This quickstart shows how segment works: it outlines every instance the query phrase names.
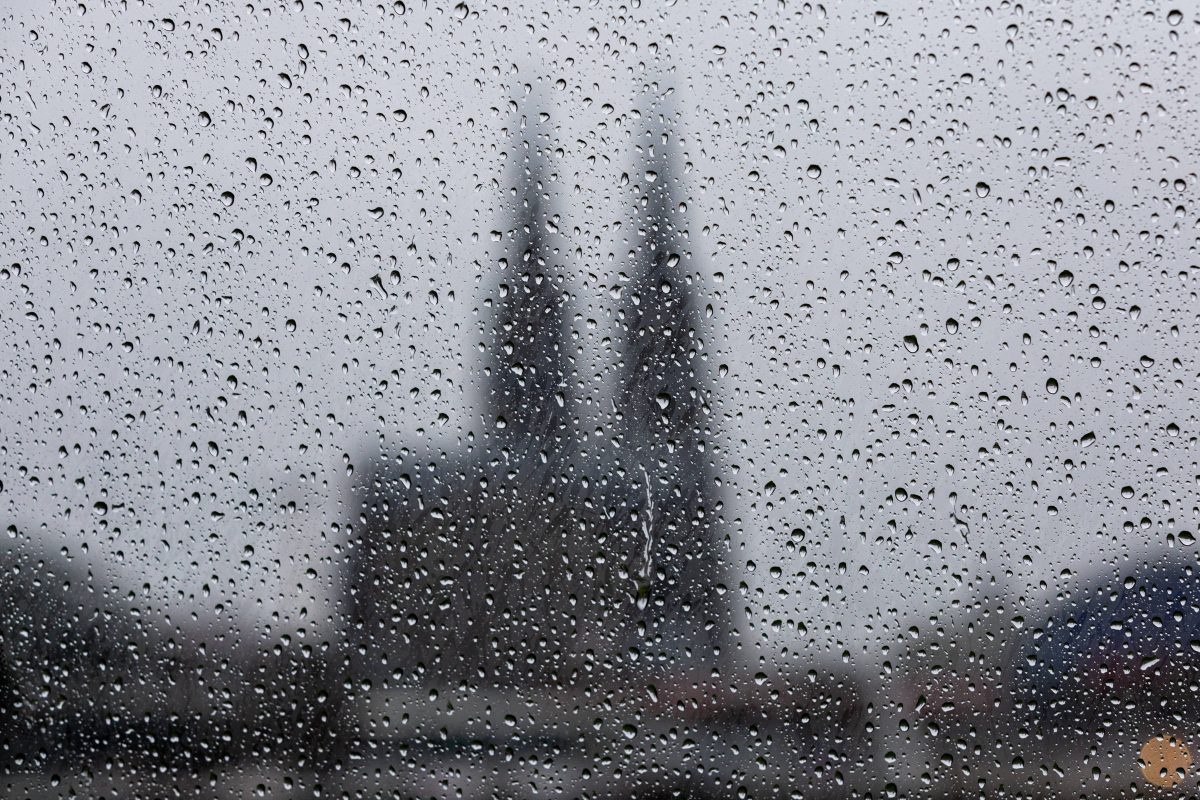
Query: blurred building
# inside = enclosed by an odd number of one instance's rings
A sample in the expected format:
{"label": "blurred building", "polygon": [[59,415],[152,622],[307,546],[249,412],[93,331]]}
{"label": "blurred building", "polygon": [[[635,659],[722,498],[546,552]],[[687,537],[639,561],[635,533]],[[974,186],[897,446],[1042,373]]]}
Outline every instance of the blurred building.
{"label": "blurred building", "polygon": [[600,415],[578,397],[582,352],[570,331],[571,286],[561,247],[556,246],[545,136],[526,128],[519,144],[512,198],[518,212],[504,233],[490,318],[481,322],[485,357],[481,368],[482,430],[458,456],[430,463],[379,452],[361,481],[349,592],[355,671],[411,686],[467,683],[496,686],[573,685],[653,663],[670,663],[672,669],[712,662],[731,629],[721,599],[726,571],[718,480],[713,458],[707,363],[682,221],[665,136],[646,147],[646,182],[637,201],[632,273],[624,284],[616,317],[621,335],[618,388]]}

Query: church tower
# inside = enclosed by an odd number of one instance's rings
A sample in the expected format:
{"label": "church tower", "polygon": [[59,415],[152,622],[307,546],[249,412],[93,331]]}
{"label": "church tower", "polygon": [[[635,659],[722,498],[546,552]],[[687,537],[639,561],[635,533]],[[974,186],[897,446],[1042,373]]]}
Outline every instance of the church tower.
{"label": "church tower", "polygon": [[684,191],[681,186],[678,147],[666,113],[659,111],[639,140],[643,166],[636,202],[637,215],[631,247],[632,273],[617,318],[621,339],[620,383],[616,403],[621,416],[622,448],[629,475],[640,485],[634,500],[646,556],[640,567],[644,584],[640,587],[649,637],[669,654],[709,661],[730,629],[720,596],[725,580],[725,545],[722,534],[719,476],[712,447],[715,436],[711,415],[708,351],[696,292],[701,280],[693,260]]}
{"label": "church tower", "polygon": [[503,253],[490,269],[497,274],[495,292],[486,304],[493,308],[493,317],[482,321],[485,351],[484,380],[484,425],[493,426],[495,440],[504,447],[535,451],[557,451],[572,439],[569,423],[569,378],[573,369],[568,352],[570,344],[566,313],[569,295],[559,250],[554,244],[555,220],[551,212],[553,196],[548,166],[549,135],[523,118],[512,151],[516,163],[509,167],[511,177],[502,202],[512,209],[508,229],[502,232]]}

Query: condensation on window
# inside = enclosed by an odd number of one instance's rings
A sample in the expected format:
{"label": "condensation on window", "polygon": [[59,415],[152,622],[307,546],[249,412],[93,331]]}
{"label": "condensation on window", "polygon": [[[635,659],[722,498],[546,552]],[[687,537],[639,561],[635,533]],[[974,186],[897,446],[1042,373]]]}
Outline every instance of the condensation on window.
{"label": "condensation on window", "polygon": [[1052,3],[869,5],[793,2],[440,5],[416,2],[19,0],[0,12],[0,792],[11,798],[588,798],[1180,798],[1195,792],[1200,641],[1196,384],[1200,231],[1196,175],[1199,15],[1187,6],[1070,7]]}

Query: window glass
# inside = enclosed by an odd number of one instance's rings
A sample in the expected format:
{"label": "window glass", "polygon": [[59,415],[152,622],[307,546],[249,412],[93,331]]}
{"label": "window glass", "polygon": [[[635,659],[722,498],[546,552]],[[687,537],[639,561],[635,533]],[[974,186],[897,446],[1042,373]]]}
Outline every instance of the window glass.
{"label": "window glass", "polygon": [[17,798],[885,798],[1185,796],[1196,789],[1200,668],[1197,427],[1197,12],[1184,4],[1070,8],[1052,4],[582,3],[19,0],[0,10],[0,336],[0,795]]}

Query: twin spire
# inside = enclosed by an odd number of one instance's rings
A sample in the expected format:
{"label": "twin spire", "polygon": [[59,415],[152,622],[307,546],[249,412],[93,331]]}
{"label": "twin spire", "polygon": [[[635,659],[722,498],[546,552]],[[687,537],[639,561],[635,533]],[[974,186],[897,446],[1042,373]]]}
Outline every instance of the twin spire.
{"label": "twin spire", "polygon": [[[664,652],[713,654],[727,631],[718,592],[727,576],[722,551],[720,483],[711,446],[710,389],[686,221],[686,206],[677,190],[674,142],[661,117],[637,141],[642,157],[633,199],[635,215],[628,244],[628,263],[620,267],[621,302],[615,313],[618,364],[611,416],[600,422],[613,449],[603,455],[592,449],[580,460],[580,405],[573,395],[577,349],[567,321],[570,291],[558,241],[547,158],[552,146],[544,134],[522,132],[516,149],[520,156],[511,202],[516,212],[505,234],[491,328],[485,336],[485,417],[497,421],[491,440],[513,467],[540,471],[547,464],[553,473],[570,464],[606,488],[591,500],[605,507],[606,522],[595,530],[611,563],[622,565],[656,644]],[[598,552],[589,551],[571,563],[594,563]],[[524,479],[523,491],[537,492],[537,482]]]}
{"label": "twin spire", "polygon": [[[687,249],[686,206],[677,194],[674,141],[663,126],[641,136],[642,171],[636,183],[634,232],[629,250],[630,263],[617,316],[619,343],[619,383],[615,399],[624,447],[641,453],[640,462],[677,463],[707,408],[706,382],[697,378],[697,365],[703,348]],[[554,449],[555,442],[571,440],[572,385],[576,371],[568,321],[570,290],[557,232],[548,155],[552,145],[546,133],[523,123],[518,133],[510,201],[515,212],[502,236],[503,249],[498,262],[498,283],[490,329],[486,331],[485,416],[496,421],[497,436],[511,442],[527,442],[541,449]]]}

